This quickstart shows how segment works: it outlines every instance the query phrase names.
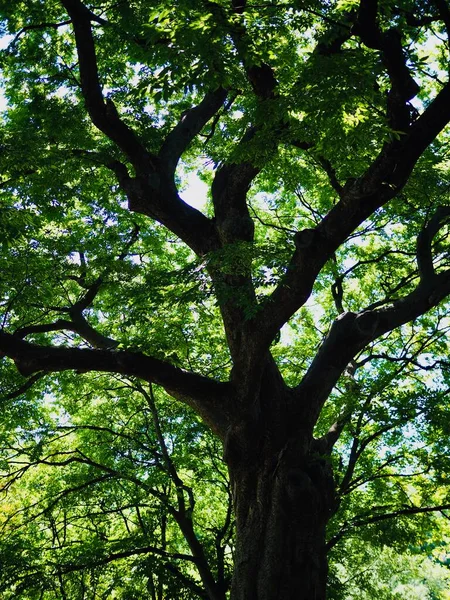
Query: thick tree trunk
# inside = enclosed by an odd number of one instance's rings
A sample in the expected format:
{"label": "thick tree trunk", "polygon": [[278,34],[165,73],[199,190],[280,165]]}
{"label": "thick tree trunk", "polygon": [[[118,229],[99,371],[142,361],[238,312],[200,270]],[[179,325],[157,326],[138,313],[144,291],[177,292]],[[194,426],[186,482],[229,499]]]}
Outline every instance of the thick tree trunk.
{"label": "thick tree trunk", "polygon": [[325,527],[335,508],[334,482],[329,457],[321,455],[311,435],[298,436],[294,439],[286,437],[286,443],[275,450],[270,430],[276,428],[275,438],[279,438],[279,420],[272,428],[266,426],[264,436],[252,437],[249,433],[235,436],[229,443],[240,452],[228,452],[228,461],[233,490],[237,530],[235,568],[231,596],[232,600],[326,600],[327,565],[325,542]]}
{"label": "thick tree trunk", "polygon": [[276,464],[260,466],[251,470],[242,469],[237,473],[232,473],[237,524],[237,539],[235,569],[231,600],[324,600],[326,596],[327,564],[325,546],[325,528],[333,509],[333,488],[329,466],[323,458],[310,456],[308,460],[294,467],[288,457],[281,455]]}

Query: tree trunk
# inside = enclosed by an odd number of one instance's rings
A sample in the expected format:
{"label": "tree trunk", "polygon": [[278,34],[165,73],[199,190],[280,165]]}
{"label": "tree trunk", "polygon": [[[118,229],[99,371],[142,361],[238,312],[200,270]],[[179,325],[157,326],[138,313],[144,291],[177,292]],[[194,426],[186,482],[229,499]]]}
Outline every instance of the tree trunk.
{"label": "tree trunk", "polygon": [[[325,542],[326,525],[335,508],[334,482],[329,457],[320,454],[311,435],[296,436],[295,442],[286,438],[286,443],[274,453],[270,432],[265,428],[264,442],[260,444],[248,434],[230,441],[235,449],[238,445],[241,452],[228,452],[228,461],[233,490],[237,529],[235,567],[231,596],[232,600],[326,600],[327,565]],[[274,426],[279,431],[279,422]]]}

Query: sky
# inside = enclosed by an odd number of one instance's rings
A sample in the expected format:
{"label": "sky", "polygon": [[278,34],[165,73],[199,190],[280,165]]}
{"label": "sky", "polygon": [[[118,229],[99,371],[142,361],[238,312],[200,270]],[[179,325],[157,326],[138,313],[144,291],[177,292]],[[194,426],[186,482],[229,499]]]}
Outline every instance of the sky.
{"label": "sky", "polygon": [[204,210],[206,204],[208,187],[203,181],[201,181],[196,173],[192,172],[187,175],[185,179],[185,188],[180,195],[183,200],[188,204],[200,210]]}

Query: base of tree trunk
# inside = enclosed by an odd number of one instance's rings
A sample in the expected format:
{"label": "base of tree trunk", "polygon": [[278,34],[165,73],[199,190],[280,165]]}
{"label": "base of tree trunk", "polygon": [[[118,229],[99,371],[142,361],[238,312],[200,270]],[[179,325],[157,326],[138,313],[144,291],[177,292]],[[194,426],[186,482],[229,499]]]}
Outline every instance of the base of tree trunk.
{"label": "base of tree trunk", "polygon": [[231,596],[232,600],[326,600],[327,567],[325,534],[326,525],[334,510],[334,485],[331,468],[327,457],[310,454],[302,459],[289,449],[279,453],[277,459],[250,468],[244,465],[237,469],[231,469],[237,525],[237,535],[235,569]]}

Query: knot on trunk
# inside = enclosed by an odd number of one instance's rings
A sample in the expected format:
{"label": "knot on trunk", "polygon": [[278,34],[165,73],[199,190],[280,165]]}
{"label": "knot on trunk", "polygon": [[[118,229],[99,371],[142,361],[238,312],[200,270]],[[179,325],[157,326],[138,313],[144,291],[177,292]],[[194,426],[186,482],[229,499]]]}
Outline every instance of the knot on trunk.
{"label": "knot on trunk", "polygon": [[302,249],[310,247],[314,243],[316,242],[319,237],[318,231],[314,229],[307,228],[302,230],[295,233],[294,238],[294,243],[297,249]]}
{"label": "knot on trunk", "polygon": [[227,431],[224,442],[224,459],[230,468],[238,469],[247,467],[251,464],[255,463],[259,454],[259,445],[260,433],[256,425],[248,421],[242,421],[230,425]]}
{"label": "knot on trunk", "polygon": [[305,450],[304,445],[299,446],[298,442],[292,441],[280,452],[274,474],[280,493],[280,497],[286,505],[286,509],[294,515],[298,513],[315,515],[320,520],[327,520],[335,504],[335,486],[330,456],[317,452],[317,448],[312,444],[306,452],[299,452],[300,447]]}
{"label": "knot on trunk", "polygon": [[379,323],[379,316],[375,312],[371,311],[366,311],[356,317],[355,323],[357,331],[365,338],[371,339],[375,333],[377,327]]}
{"label": "knot on trunk", "polygon": [[335,489],[332,469],[328,457],[312,456],[301,466],[286,466],[282,484],[285,488],[285,495],[288,510],[294,515],[299,512],[303,515],[307,513],[321,521],[327,519],[335,503]]}

